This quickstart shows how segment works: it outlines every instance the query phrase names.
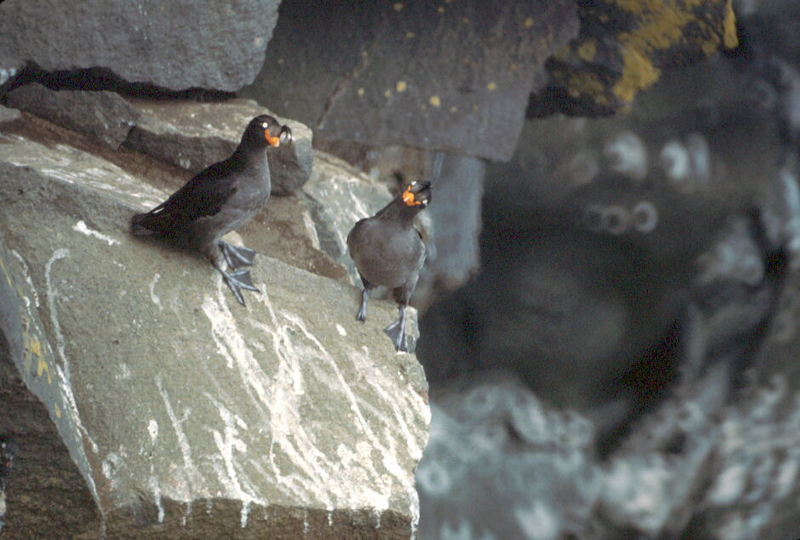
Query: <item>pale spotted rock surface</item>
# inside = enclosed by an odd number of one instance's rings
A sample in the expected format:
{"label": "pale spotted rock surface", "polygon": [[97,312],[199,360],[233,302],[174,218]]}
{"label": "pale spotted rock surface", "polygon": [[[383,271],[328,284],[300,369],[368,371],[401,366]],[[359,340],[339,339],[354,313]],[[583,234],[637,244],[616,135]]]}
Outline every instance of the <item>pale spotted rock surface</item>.
{"label": "pale spotted rock surface", "polygon": [[[376,301],[366,325],[354,321],[360,292],[350,285],[303,271],[261,254],[251,274],[262,293],[247,294],[247,307],[239,306],[212,267],[199,257],[129,235],[130,215],[151,208],[168,195],[116,164],[64,143],[44,145],[9,131],[0,135],[0,233],[5,247],[0,258],[0,278],[9,285],[16,303],[3,303],[4,317],[23,322],[9,330],[23,347],[1,351],[28,389],[42,401],[79,473],[69,484],[99,510],[67,528],[74,536],[153,537],[213,537],[223,534],[241,537],[410,537],[415,529],[419,511],[413,473],[427,440],[427,384],[414,355],[396,354],[381,330],[397,316],[392,304]],[[40,515],[47,515],[47,532],[66,527],[58,496],[15,498],[14,482],[7,492],[6,533],[10,539],[45,533]],[[5,418],[4,429],[17,429],[21,456],[31,444],[23,426]],[[16,477],[36,483],[38,476],[21,460]]]}

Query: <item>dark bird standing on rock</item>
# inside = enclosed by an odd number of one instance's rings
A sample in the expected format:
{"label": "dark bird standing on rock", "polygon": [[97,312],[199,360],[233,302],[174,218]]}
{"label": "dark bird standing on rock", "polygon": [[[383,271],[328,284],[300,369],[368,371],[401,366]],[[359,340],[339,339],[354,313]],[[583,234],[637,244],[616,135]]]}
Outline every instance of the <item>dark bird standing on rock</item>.
{"label": "dark bird standing on rock", "polygon": [[[260,115],[251,120],[245,130],[240,143],[232,155],[223,161],[211,165],[199,173],[166,200],[148,213],[135,215],[132,219],[132,232],[136,235],[154,235],[180,246],[196,250],[205,255],[220,273],[238,301],[245,305],[240,289],[259,291],[252,283],[249,271],[239,268],[253,264],[256,251],[243,247],[235,247],[220,238],[246,223],[262,210],[270,197],[271,181],[266,149],[292,141],[291,130],[269,115]],[[226,272],[222,264],[224,258],[230,271]]]}
{"label": "dark bird standing on rock", "polygon": [[365,322],[370,291],[376,286],[391,288],[400,311],[399,320],[385,329],[398,351],[408,351],[405,337],[406,323],[406,308],[417,283],[420,271],[425,261],[425,247],[420,234],[414,226],[413,221],[416,215],[430,203],[431,185],[427,182],[413,182],[396,198],[372,217],[359,220],[347,237],[348,248],[359,272],[364,287],[357,320]]}

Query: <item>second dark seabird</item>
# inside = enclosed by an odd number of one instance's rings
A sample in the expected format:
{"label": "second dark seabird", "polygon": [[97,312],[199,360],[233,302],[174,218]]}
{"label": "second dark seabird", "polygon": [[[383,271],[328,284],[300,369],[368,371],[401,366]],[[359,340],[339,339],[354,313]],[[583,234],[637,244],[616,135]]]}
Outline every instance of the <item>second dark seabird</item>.
{"label": "second dark seabird", "polygon": [[[236,247],[222,240],[222,236],[246,223],[262,210],[270,197],[271,181],[266,149],[292,141],[291,130],[270,115],[260,115],[251,120],[245,130],[238,146],[231,156],[204,169],[166,200],[148,213],[135,215],[130,223],[134,235],[154,235],[180,246],[196,250],[205,255],[220,273],[238,301],[246,305],[240,289],[259,291],[252,283],[249,271],[238,268],[254,264],[255,251],[244,247]],[[226,272],[222,264],[224,258],[230,271]]]}
{"label": "second dark seabird", "polygon": [[415,216],[430,203],[431,185],[427,182],[413,182],[396,198],[372,217],[359,220],[347,237],[349,252],[356,265],[364,287],[357,320],[365,322],[370,291],[376,286],[384,286],[391,289],[399,308],[399,320],[385,329],[398,351],[408,351],[405,335],[406,325],[406,308],[417,284],[419,273],[425,261],[425,247],[421,235],[413,223]]}

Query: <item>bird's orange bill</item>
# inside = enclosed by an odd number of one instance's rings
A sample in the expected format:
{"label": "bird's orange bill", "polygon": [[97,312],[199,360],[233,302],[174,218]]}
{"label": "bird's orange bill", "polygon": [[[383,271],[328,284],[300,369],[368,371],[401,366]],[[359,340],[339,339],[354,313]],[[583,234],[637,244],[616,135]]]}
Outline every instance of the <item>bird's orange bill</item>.
{"label": "bird's orange bill", "polygon": [[276,147],[280,146],[280,136],[272,136],[270,131],[269,129],[265,129],[264,131],[265,137],[268,142],[271,146]]}
{"label": "bird's orange bill", "polygon": [[414,206],[423,205],[425,201],[416,200],[415,192],[414,194],[411,190],[411,186],[408,186],[402,195],[403,202],[408,206]]}

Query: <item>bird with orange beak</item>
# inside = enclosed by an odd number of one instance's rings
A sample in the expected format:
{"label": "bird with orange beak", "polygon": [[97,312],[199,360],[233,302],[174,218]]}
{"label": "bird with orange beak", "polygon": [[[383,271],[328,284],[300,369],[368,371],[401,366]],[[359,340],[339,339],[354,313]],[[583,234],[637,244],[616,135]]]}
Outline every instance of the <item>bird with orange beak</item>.
{"label": "bird with orange beak", "polygon": [[240,143],[231,156],[204,169],[168,198],[148,213],[133,216],[131,224],[132,233],[139,236],[153,235],[181,247],[200,251],[221,275],[239,303],[246,305],[240,289],[256,291],[248,270],[242,268],[254,264],[255,250],[235,246],[221,239],[224,235],[244,225],[263,209],[270,197],[271,181],[267,150],[292,141],[291,130],[269,115],[261,115],[252,119],[244,130]]}
{"label": "bird with orange beak", "polygon": [[383,286],[392,290],[400,311],[398,320],[384,330],[392,340],[397,351],[407,351],[406,330],[406,308],[414,291],[425,260],[426,250],[420,233],[414,226],[414,217],[429,204],[431,196],[431,185],[427,182],[412,182],[393,200],[374,216],[359,220],[347,236],[347,243],[350,254],[360,275],[363,285],[362,299],[357,319],[363,322],[366,318],[370,291],[377,286]]}

